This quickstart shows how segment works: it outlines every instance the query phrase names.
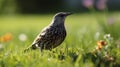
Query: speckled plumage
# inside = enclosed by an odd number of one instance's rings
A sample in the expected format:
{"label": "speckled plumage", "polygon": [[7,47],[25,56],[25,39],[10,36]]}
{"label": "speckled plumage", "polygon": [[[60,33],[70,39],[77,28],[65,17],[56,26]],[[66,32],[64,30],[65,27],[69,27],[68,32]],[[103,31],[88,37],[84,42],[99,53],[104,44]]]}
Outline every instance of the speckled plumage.
{"label": "speckled plumage", "polygon": [[42,30],[40,34],[37,36],[32,45],[32,47],[31,45],[28,49],[24,50],[26,51],[31,48],[31,49],[35,49],[39,47],[41,51],[44,49],[48,50],[52,50],[51,49],[56,47],[60,45],[64,40],[66,36],[66,30],[64,24],[64,23],[66,16],[70,15],[72,13],[68,12],[61,12],[59,13],[58,13],[54,16],[52,21],[51,24],[50,24]]}

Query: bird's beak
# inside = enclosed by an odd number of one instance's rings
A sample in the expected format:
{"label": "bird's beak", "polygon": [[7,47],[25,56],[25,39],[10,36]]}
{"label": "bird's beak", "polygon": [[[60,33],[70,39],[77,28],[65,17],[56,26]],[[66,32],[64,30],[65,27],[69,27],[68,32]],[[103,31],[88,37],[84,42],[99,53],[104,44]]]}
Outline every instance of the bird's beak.
{"label": "bird's beak", "polygon": [[73,14],[72,12],[68,12],[67,11],[66,16]]}

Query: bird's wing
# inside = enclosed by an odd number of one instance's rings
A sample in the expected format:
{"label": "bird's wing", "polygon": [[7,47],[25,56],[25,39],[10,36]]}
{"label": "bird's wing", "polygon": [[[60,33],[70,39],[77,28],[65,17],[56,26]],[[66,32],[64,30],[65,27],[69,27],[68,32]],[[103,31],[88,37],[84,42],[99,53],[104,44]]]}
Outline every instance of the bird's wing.
{"label": "bird's wing", "polygon": [[[36,38],[33,43],[33,44],[37,44],[44,43],[49,40],[51,39],[49,38],[53,39],[51,38],[53,35],[51,31],[51,27],[47,27],[45,28],[41,31],[41,32]],[[38,46],[39,46],[39,45],[38,44]]]}
{"label": "bird's wing", "polygon": [[33,43],[34,44],[38,42],[38,40],[39,42],[41,38],[46,34],[47,28],[44,28],[40,33],[39,35],[38,33],[38,35],[35,39]]}

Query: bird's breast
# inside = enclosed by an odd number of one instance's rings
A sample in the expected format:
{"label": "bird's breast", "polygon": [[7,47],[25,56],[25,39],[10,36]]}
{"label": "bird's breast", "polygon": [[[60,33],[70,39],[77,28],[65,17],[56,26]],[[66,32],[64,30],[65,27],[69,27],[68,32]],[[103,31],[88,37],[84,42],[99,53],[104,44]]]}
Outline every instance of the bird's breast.
{"label": "bird's breast", "polygon": [[66,31],[64,26],[58,26],[53,29],[55,29],[54,32],[54,46],[52,47],[55,47],[61,44],[64,40],[66,36]]}

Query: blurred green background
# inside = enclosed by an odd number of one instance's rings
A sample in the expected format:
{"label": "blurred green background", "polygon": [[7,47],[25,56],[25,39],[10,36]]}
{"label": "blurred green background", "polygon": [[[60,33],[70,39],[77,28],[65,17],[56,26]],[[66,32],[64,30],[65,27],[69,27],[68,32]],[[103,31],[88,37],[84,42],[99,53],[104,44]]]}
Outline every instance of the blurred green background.
{"label": "blurred green background", "polygon": [[[0,14],[14,14],[18,13],[19,14],[36,14],[49,13],[53,13],[63,11],[79,12],[83,12],[88,11],[88,9],[84,7],[82,3],[84,0],[0,0]],[[107,0],[107,3],[106,3],[108,10],[113,11],[119,11],[120,9],[120,0]],[[94,6],[96,9],[96,4],[98,0],[94,0]]]}

